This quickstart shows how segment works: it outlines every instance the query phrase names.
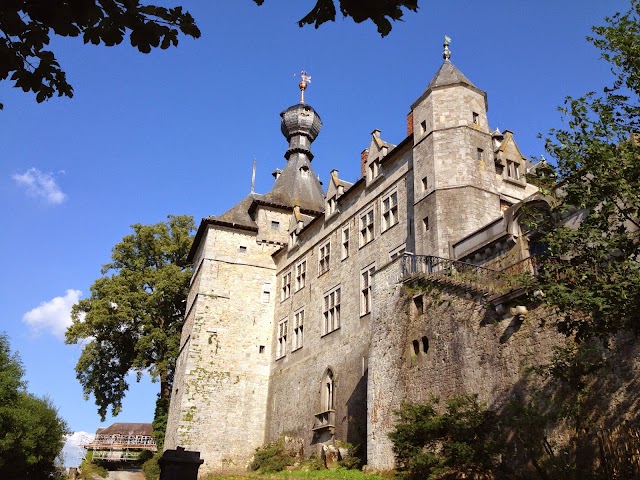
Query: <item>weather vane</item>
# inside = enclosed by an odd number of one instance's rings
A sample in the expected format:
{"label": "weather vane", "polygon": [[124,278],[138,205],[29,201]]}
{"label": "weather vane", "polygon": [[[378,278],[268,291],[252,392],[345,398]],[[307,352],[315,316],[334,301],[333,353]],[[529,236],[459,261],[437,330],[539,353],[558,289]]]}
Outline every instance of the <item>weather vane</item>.
{"label": "weather vane", "polygon": [[443,45],[444,49],[443,53],[443,57],[445,60],[449,60],[451,55],[449,48],[448,48],[451,42],[451,40],[446,34],[444,37],[444,43]]}
{"label": "weather vane", "polygon": [[308,83],[311,83],[311,76],[307,75],[307,72],[303,70],[300,74],[301,78],[301,80],[299,84],[299,86],[301,93],[301,98],[300,103],[305,103],[304,100],[304,91],[306,90]]}

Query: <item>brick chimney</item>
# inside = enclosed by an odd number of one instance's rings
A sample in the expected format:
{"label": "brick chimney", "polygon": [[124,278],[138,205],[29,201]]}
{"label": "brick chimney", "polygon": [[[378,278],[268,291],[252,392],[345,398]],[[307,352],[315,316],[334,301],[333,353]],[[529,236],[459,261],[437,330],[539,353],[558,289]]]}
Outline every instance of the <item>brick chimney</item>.
{"label": "brick chimney", "polygon": [[369,151],[370,150],[366,149],[361,152],[361,176],[365,178],[366,172],[366,164],[369,152]]}
{"label": "brick chimney", "polygon": [[411,111],[407,116],[407,134],[408,136],[413,134],[413,111]]}

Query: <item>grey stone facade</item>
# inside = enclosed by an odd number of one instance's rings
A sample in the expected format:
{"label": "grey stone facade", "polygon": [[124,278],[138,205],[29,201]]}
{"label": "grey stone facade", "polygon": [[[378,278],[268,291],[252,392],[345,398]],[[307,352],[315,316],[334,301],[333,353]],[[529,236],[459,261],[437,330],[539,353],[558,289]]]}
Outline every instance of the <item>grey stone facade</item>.
{"label": "grey stone facade", "polygon": [[[312,168],[311,144],[320,131],[321,121],[314,109],[302,103],[282,112],[282,130],[289,143],[285,156],[287,163],[268,194],[248,196],[223,215],[202,219],[191,253],[195,270],[190,292],[172,396],[165,447],[200,451],[205,462],[200,471],[245,469],[255,448],[284,434],[301,438],[307,455],[323,444],[339,439],[357,445],[371,467],[388,469],[394,462],[386,434],[392,424],[392,412],[403,398],[420,399],[428,395],[476,389],[488,400],[518,372],[517,355],[495,343],[497,332],[479,331],[476,322],[484,313],[477,301],[455,302],[454,310],[413,315],[400,279],[403,255],[432,255],[449,259],[463,253],[472,260],[478,248],[497,252],[512,247],[507,241],[490,243],[488,224],[500,235],[505,210],[536,191],[525,180],[524,160],[510,132],[491,131],[488,124],[486,95],[447,60],[410,110],[407,137],[395,145],[384,141],[375,129],[362,156],[363,176],[352,184],[339,178],[337,170],[332,171],[324,194]],[[419,362],[407,353],[414,339],[431,338],[432,347]],[[461,363],[458,357],[467,347],[479,353]],[[499,374],[495,389],[482,376]],[[457,328],[458,321],[469,329]]]}

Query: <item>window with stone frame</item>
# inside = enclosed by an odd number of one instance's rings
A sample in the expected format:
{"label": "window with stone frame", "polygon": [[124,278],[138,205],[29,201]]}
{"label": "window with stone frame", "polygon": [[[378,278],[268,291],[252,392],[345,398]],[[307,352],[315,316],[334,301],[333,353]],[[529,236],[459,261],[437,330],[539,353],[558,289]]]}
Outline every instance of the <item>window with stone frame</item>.
{"label": "window with stone frame", "polygon": [[291,281],[292,275],[290,270],[285,273],[282,276],[281,297],[281,301],[286,299],[290,297],[291,293]]}
{"label": "window with stone frame", "polygon": [[302,348],[304,340],[304,317],[305,311],[302,309],[294,313],[292,339],[292,351]]}
{"label": "window with stone frame", "polygon": [[382,230],[383,232],[398,223],[398,196],[397,191],[395,191],[382,198]]}
{"label": "window with stone frame", "polygon": [[340,328],[340,312],[341,290],[339,286],[324,295],[323,316],[322,334],[325,335]]}
{"label": "window with stone frame", "polygon": [[372,206],[371,208],[362,214],[361,213],[359,221],[360,223],[360,247],[372,241],[374,237],[374,211]]}
{"label": "window with stone frame", "polygon": [[361,290],[360,299],[360,314],[363,315],[367,314],[371,312],[372,302],[372,276],[375,271],[375,265],[372,264],[361,271],[360,286]]}
{"label": "window with stone frame", "polygon": [[376,159],[372,161],[371,161],[368,168],[368,180],[371,181],[378,177],[379,173],[379,161],[380,160]]}
{"label": "window with stone frame", "polygon": [[330,215],[336,212],[337,204],[337,199],[335,195],[331,197],[330,197],[327,202],[327,207],[328,215]]}
{"label": "window with stone frame", "polygon": [[507,160],[507,166],[506,173],[507,177],[518,180],[520,179],[520,168],[519,163],[511,160]]}
{"label": "window with stone frame", "polygon": [[341,235],[342,239],[341,244],[341,259],[345,259],[349,257],[349,253],[350,231],[350,227],[346,227],[342,229]]}
{"label": "window with stone frame", "polygon": [[297,233],[295,230],[291,232],[289,236],[289,246],[290,248],[296,245],[298,238]]}
{"label": "window with stone frame", "polygon": [[282,358],[286,355],[287,343],[287,335],[288,321],[286,318],[279,321],[278,324],[277,339],[278,343],[277,346],[276,359]]}
{"label": "window with stone frame", "polygon": [[296,291],[298,291],[305,287],[306,283],[306,259],[304,259],[297,263],[295,268],[295,272],[296,276],[295,281]]}
{"label": "window with stone frame", "polygon": [[330,241],[329,241],[320,246],[319,250],[318,259],[318,275],[322,274],[329,270],[330,260]]}
{"label": "window with stone frame", "polygon": [[406,247],[406,245],[402,245],[389,252],[390,260],[394,260],[396,257],[401,256],[405,253]]}

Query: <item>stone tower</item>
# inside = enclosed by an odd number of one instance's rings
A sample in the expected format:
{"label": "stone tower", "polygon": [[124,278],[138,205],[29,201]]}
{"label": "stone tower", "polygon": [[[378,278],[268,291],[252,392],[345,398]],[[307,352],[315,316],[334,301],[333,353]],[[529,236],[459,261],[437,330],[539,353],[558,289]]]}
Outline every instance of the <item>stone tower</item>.
{"label": "stone tower", "polygon": [[500,216],[500,201],[496,186],[496,177],[493,154],[492,136],[488,126],[486,93],[478,88],[470,81],[450,62],[447,48],[444,62],[423,93],[413,105],[409,116],[413,124],[414,191],[415,199],[414,223],[417,254],[432,255],[449,258],[449,241],[462,238]]}
{"label": "stone tower", "polygon": [[320,182],[311,167],[312,154],[309,146],[320,132],[321,119],[310,106],[300,103],[282,111],[282,132],[289,143],[285,154],[288,163],[281,172],[277,171],[275,184],[267,194],[250,194],[224,214],[202,219],[189,256],[195,268],[187,301],[185,324],[183,328],[170,407],[165,448],[183,447],[187,449],[200,451],[205,461],[202,472],[220,470],[245,470],[254,451],[264,440],[273,328],[274,310],[276,299],[276,267],[271,254],[288,243],[290,222],[294,214],[312,217],[323,213],[324,198]]}

